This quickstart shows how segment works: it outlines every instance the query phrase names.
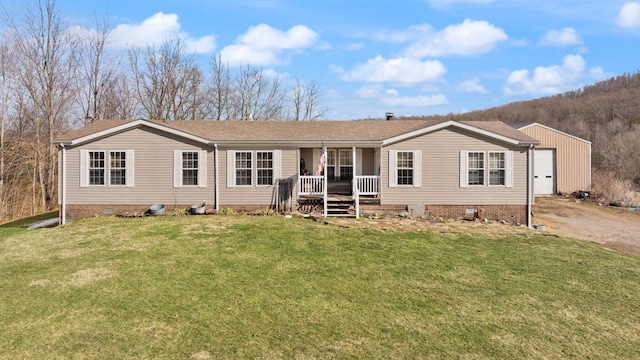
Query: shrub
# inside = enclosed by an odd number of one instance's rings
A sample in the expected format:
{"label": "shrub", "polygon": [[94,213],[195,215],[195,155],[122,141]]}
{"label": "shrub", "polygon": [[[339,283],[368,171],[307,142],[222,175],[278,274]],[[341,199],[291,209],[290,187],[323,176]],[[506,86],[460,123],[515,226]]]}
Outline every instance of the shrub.
{"label": "shrub", "polygon": [[603,198],[605,202],[619,202],[626,206],[633,206],[637,205],[636,195],[637,187],[632,181],[619,178],[615,173],[603,171],[594,171],[592,179],[593,183],[592,189],[594,194],[598,197]]}

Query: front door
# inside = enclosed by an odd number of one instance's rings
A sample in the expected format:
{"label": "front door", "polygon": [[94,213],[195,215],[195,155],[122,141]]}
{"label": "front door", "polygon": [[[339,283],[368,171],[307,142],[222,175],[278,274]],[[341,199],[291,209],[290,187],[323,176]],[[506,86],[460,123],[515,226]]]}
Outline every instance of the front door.
{"label": "front door", "polygon": [[327,149],[326,170],[328,179],[332,181],[351,181],[353,178],[353,153],[351,149]]}

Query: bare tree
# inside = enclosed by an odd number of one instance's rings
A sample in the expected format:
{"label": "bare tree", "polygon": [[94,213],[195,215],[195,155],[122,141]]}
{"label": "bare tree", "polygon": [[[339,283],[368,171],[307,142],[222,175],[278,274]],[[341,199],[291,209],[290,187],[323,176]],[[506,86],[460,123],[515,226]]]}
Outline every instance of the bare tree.
{"label": "bare tree", "polygon": [[55,0],[38,0],[33,6],[27,7],[22,15],[15,17],[11,14],[3,14],[8,25],[5,33],[15,51],[14,58],[16,65],[16,81],[27,96],[28,101],[33,110],[30,114],[30,119],[33,125],[32,132],[34,153],[33,164],[38,174],[34,174],[34,183],[40,183],[41,209],[50,209],[56,206],[56,175],[57,171],[56,160],[57,152],[53,144],[54,137],[68,128],[68,111],[75,95],[75,63],[74,58],[75,44],[57,10]]}
{"label": "bare tree", "polygon": [[316,120],[322,118],[329,109],[321,104],[321,93],[319,84],[314,81],[306,82],[306,83],[297,78],[291,95],[292,109],[292,116],[294,121],[303,121]]}
{"label": "bare tree", "polygon": [[220,54],[213,57],[211,61],[211,80],[207,92],[209,101],[205,102],[209,109],[208,112],[209,115],[204,118],[210,118],[214,120],[225,120],[229,119],[230,113],[229,107],[232,96],[232,81],[229,67],[224,63]]}
{"label": "bare tree", "polygon": [[282,82],[280,77],[276,75],[269,80],[262,69],[248,66],[241,66],[234,83],[232,109],[233,118],[241,120],[276,120],[284,118],[284,113],[285,93],[282,86]]}
{"label": "bare tree", "polygon": [[95,29],[80,29],[77,34],[79,46],[78,57],[79,64],[78,81],[78,103],[83,113],[83,123],[101,119],[125,118],[121,115],[129,115],[118,110],[118,105],[130,97],[127,92],[115,91],[119,86],[123,76],[119,71],[121,61],[119,57],[108,52],[109,39],[112,30],[107,18],[101,19],[96,18],[94,23]]}
{"label": "bare tree", "polygon": [[135,48],[129,49],[129,58],[132,75],[135,85],[135,90],[142,109],[141,116],[149,119],[164,120],[180,120],[195,119],[200,114],[201,96],[202,73],[196,65],[194,56],[186,54],[183,42],[179,39],[165,41],[159,49],[154,46],[148,46],[145,53]]}

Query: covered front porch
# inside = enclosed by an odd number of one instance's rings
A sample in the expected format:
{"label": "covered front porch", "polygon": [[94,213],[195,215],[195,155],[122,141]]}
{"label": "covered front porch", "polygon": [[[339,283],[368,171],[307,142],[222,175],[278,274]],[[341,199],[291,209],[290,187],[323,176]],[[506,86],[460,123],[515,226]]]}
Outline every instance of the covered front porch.
{"label": "covered front porch", "polygon": [[297,187],[297,197],[299,206],[321,207],[323,211],[323,216],[349,216],[360,217],[360,204],[380,204],[380,177],[379,173],[380,161],[380,148],[354,147],[350,148],[338,147],[330,147],[325,150],[326,157],[322,160],[322,150],[317,148],[301,148],[299,160],[300,166]]}

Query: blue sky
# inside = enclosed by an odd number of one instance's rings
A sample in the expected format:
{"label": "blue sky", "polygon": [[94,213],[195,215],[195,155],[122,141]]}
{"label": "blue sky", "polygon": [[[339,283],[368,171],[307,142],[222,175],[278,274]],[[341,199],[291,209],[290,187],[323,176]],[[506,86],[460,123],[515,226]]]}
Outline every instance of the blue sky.
{"label": "blue sky", "polygon": [[69,25],[89,27],[95,16],[107,16],[114,29],[113,46],[142,45],[179,35],[199,55],[205,71],[210,58],[219,53],[233,66],[250,64],[281,75],[286,82],[298,79],[317,82],[324,93],[323,101],[330,109],[326,119],[351,119],[383,116],[386,111],[401,116],[459,113],[550,95],[584,86],[612,76],[640,70],[640,2],[609,0],[381,0],[132,0],[58,0],[57,5]]}

